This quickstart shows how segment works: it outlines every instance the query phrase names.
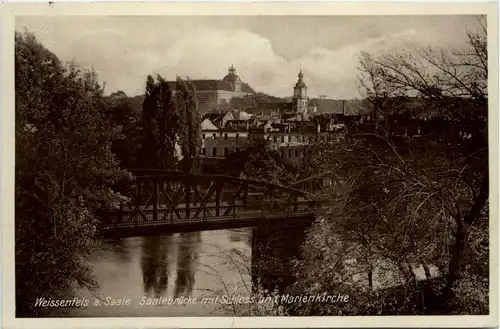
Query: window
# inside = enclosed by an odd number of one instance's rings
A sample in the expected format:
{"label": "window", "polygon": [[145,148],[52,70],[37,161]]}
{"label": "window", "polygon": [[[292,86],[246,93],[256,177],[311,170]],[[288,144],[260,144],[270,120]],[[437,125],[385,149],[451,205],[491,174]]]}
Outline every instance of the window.
{"label": "window", "polygon": [[206,148],[203,147],[201,150],[201,153],[204,157],[206,153]]}
{"label": "window", "polygon": [[217,154],[215,146],[213,149],[212,147],[212,155],[214,158]]}
{"label": "window", "polygon": [[224,149],[224,156],[227,156],[229,154],[229,150],[226,146]]}
{"label": "window", "polygon": [[284,143],[285,141],[285,137],[283,134],[281,137],[281,142]]}
{"label": "window", "polygon": [[205,134],[202,134],[202,139],[205,139],[206,135],[205,137]]}
{"label": "window", "polygon": [[213,139],[216,139],[216,133],[213,133]]}
{"label": "window", "polygon": [[224,133],[224,139],[227,139],[228,138],[228,134],[226,133]]}
{"label": "window", "polygon": [[273,137],[273,141],[276,142],[277,142],[277,137],[275,134]]}
{"label": "window", "polygon": [[236,139],[239,139],[239,133],[236,133]]}
{"label": "window", "polygon": [[292,156],[292,150],[288,150],[288,158],[291,158]]}
{"label": "window", "polygon": [[301,158],[302,156],[302,152],[299,148],[296,152],[297,152],[297,156],[296,154],[297,158]]}

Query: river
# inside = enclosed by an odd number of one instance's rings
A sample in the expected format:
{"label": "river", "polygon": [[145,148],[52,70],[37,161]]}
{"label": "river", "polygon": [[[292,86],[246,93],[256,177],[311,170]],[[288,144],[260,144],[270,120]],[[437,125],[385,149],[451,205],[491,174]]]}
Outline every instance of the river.
{"label": "river", "polygon": [[[99,288],[98,292],[92,293],[85,289],[75,290],[76,297],[89,299],[89,305],[72,310],[69,316],[90,317],[183,316],[211,316],[232,315],[228,309],[219,303],[201,303],[204,297],[210,297],[228,295],[249,296],[251,289],[252,228],[235,229],[174,234],[149,237],[134,237],[106,242],[92,254],[89,261],[93,267]],[[124,300],[129,299],[129,305],[105,306],[107,300],[109,305],[119,299]],[[156,300],[163,300],[163,305],[140,305]],[[172,303],[173,298],[186,297],[181,305]],[[93,303],[100,303],[99,307]]]}

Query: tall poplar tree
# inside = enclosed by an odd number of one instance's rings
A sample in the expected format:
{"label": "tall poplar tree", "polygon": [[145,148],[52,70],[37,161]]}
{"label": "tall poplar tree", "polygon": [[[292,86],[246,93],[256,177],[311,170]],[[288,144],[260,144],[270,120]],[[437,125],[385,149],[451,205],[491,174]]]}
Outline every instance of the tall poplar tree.
{"label": "tall poplar tree", "polygon": [[142,158],[142,167],[156,169],[173,169],[177,161],[175,157],[175,146],[178,134],[181,130],[181,120],[175,105],[172,100],[172,93],[167,82],[162,77],[158,75],[156,83],[152,76],[147,76],[146,87],[146,96],[143,104],[142,121],[143,129]]}
{"label": "tall poplar tree", "polygon": [[192,83],[184,81],[179,77],[177,78],[176,97],[177,112],[181,121],[181,125],[184,129],[180,130],[179,136],[179,141],[183,157],[182,162],[182,169],[184,172],[191,173],[198,166],[198,154],[201,147],[201,136],[200,119],[195,87]]}

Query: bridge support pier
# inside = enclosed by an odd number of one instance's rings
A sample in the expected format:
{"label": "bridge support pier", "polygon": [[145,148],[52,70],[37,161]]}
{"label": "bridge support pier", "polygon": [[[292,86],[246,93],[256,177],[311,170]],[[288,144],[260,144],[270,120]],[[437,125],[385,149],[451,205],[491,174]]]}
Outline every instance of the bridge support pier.
{"label": "bridge support pier", "polygon": [[243,209],[246,210],[247,208],[248,192],[248,186],[246,183],[243,188]]}
{"label": "bridge support pier", "polygon": [[291,274],[292,259],[299,256],[301,244],[304,240],[307,231],[314,219],[312,215],[310,218],[305,218],[294,220],[274,222],[266,221],[260,222],[252,231],[252,247],[251,268],[252,288],[254,292],[260,282],[263,288],[272,291],[277,288],[282,294],[286,286],[292,283],[294,279]]}
{"label": "bridge support pier", "polygon": [[186,217],[184,218],[188,219],[190,218],[190,214],[191,194],[191,180],[190,176],[186,176],[185,183],[185,207]]}
{"label": "bridge support pier", "polygon": [[222,186],[218,183],[216,183],[216,201],[215,199],[216,205],[216,216],[220,216],[220,210]]}
{"label": "bridge support pier", "polygon": [[158,220],[158,210],[159,198],[158,200],[159,194],[159,182],[157,181],[154,182],[153,199],[153,221],[156,223]]}

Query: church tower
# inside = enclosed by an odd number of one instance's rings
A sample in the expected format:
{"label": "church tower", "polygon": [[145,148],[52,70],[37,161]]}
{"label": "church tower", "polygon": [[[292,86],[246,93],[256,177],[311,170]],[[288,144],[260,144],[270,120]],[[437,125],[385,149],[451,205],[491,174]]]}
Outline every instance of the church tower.
{"label": "church tower", "polygon": [[301,69],[298,75],[298,80],[294,87],[293,102],[293,109],[295,113],[300,113],[304,114],[307,113],[307,87],[303,80],[303,74]]}

